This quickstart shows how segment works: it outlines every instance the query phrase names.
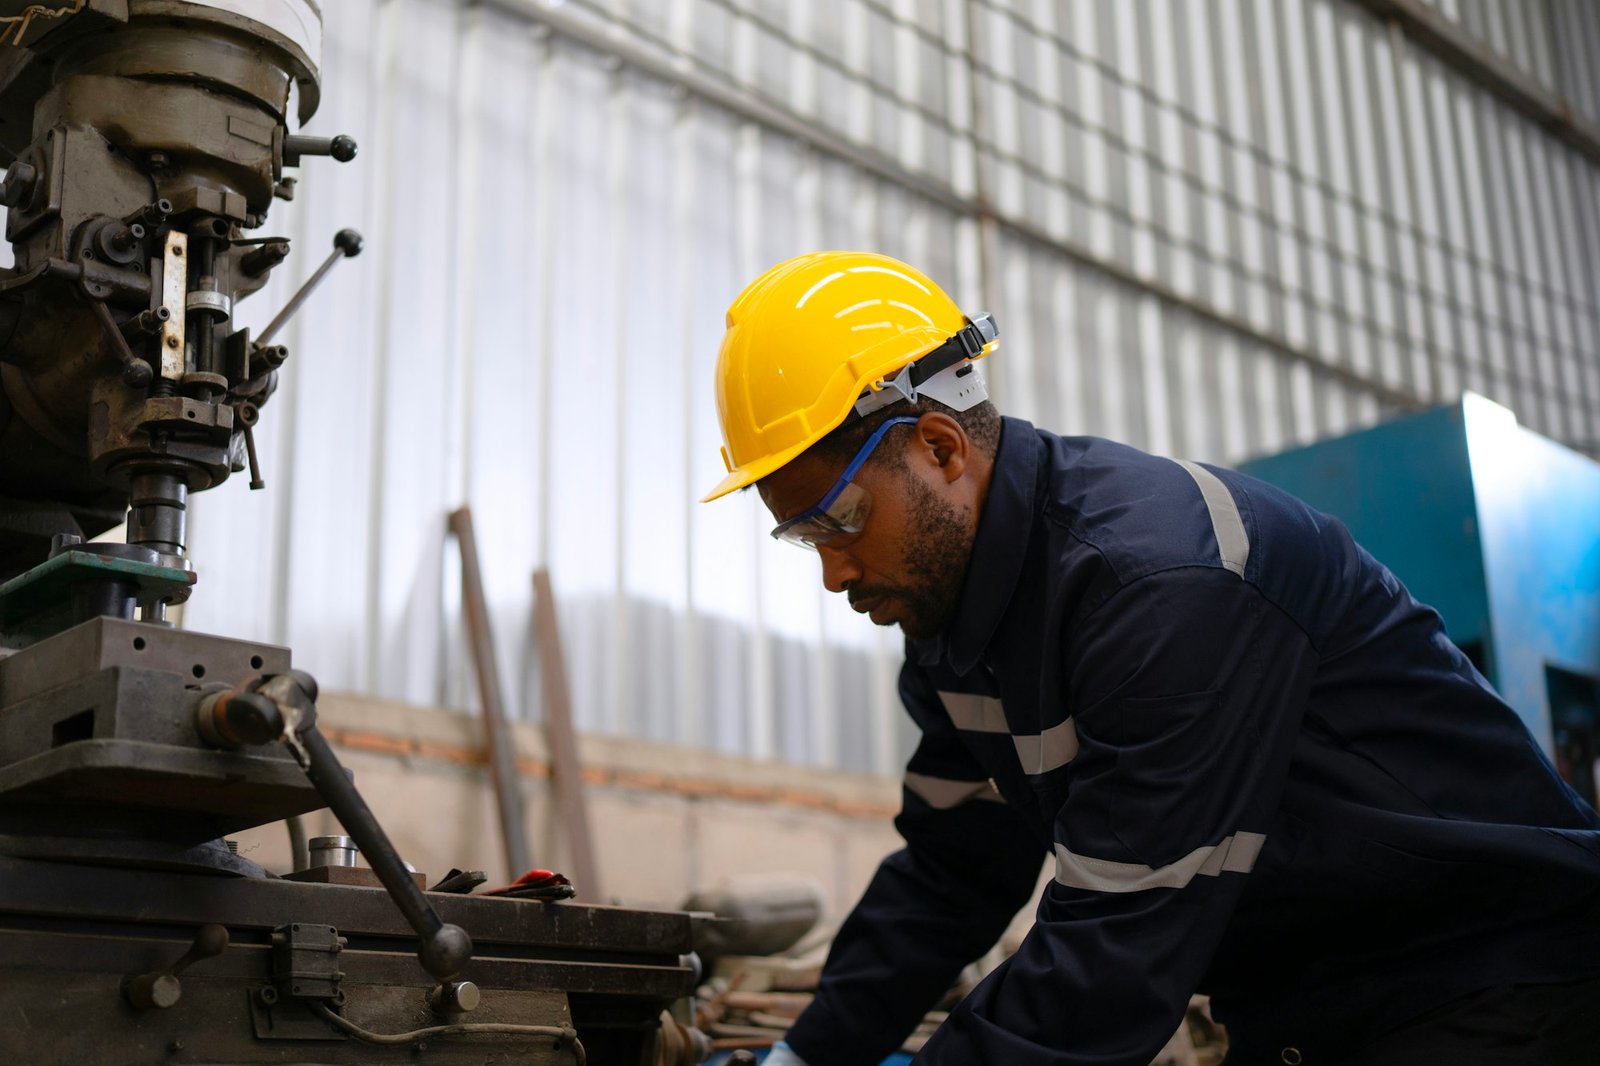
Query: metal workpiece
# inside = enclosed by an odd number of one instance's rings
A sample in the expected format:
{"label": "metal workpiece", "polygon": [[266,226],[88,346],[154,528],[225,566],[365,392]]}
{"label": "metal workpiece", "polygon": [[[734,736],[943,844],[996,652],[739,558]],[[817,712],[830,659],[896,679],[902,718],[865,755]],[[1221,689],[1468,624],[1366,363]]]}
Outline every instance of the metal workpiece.
{"label": "metal workpiece", "polygon": [[340,835],[312,837],[308,843],[309,867],[343,867],[352,868],[356,866],[359,852],[351,837]]}

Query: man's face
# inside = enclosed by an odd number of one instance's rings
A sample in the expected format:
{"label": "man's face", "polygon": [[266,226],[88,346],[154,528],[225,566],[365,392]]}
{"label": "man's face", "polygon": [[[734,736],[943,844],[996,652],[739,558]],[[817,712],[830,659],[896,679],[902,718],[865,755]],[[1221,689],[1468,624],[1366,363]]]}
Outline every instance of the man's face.
{"label": "man's face", "polygon": [[[904,430],[887,438],[852,480],[870,494],[871,505],[861,531],[817,545],[826,589],[847,594],[852,607],[879,625],[899,625],[909,638],[925,639],[944,631],[953,619],[961,593],[975,530],[974,510],[953,487],[934,449],[918,437],[920,427],[913,427],[911,444],[895,443],[905,436]],[[808,454],[800,457],[758,483],[758,492],[779,524],[810,509],[828,492],[842,472],[844,463],[824,461]],[[896,462],[898,447],[905,462]]]}

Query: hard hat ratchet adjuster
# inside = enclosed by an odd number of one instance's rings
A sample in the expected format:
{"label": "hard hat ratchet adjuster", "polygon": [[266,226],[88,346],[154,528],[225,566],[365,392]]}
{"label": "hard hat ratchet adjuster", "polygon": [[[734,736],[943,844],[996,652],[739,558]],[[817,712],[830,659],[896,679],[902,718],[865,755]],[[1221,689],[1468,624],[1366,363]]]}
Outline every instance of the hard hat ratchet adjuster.
{"label": "hard hat ratchet adjuster", "polygon": [[956,411],[964,411],[989,398],[981,369],[972,361],[982,354],[984,347],[996,339],[998,330],[991,313],[981,312],[970,318],[965,326],[937,348],[902,369],[893,378],[879,380],[863,392],[853,408],[854,417],[863,417],[887,405],[903,401],[912,402],[925,395]]}

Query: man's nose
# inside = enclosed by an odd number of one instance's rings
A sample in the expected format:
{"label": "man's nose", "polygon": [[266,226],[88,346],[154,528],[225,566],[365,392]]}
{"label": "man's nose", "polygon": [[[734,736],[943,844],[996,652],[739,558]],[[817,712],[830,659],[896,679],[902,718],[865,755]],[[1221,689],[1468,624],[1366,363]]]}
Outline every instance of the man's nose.
{"label": "man's nose", "polygon": [[836,593],[842,592],[861,577],[861,566],[848,551],[819,545],[817,549],[822,565],[823,584],[828,591]]}

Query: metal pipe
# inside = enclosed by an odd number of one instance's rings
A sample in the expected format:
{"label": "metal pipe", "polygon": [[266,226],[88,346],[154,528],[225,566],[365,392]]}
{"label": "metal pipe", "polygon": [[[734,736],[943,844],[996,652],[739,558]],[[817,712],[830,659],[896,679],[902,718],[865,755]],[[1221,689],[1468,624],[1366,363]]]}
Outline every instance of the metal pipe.
{"label": "metal pipe", "polygon": [[449,516],[449,528],[457,540],[461,556],[463,612],[468,630],[469,642],[478,681],[484,728],[505,856],[512,878],[519,876],[532,865],[516,765],[515,739],[506,718],[470,507],[462,507]]}

